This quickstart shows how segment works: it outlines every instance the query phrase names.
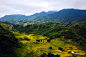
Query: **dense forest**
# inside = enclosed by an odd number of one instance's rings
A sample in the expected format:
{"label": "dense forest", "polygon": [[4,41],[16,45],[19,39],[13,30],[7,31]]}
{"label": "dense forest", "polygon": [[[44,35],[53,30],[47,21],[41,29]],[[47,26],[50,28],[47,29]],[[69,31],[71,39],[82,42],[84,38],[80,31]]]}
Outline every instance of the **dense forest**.
{"label": "dense forest", "polygon": [[13,49],[18,48],[22,45],[19,45],[18,43],[18,39],[16,39],[14,35],[9,31],[8,30],[3,28],[4,27],[0,25],[0,57],[17,57]]}

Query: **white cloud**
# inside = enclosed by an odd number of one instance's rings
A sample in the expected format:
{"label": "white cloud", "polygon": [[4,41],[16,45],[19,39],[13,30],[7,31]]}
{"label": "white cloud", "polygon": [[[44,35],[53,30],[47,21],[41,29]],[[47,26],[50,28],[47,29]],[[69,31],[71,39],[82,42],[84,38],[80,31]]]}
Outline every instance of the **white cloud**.
{"label": "white cloud", "polygon": [[0,17],[5,15],[12,14],[22,14],[29,15],[34,13],[43,11],[56,10],[60,10],[64,8],[71,8],[82,9],[86,9],[86,2],[85,4],[86,0],[0,0]]}

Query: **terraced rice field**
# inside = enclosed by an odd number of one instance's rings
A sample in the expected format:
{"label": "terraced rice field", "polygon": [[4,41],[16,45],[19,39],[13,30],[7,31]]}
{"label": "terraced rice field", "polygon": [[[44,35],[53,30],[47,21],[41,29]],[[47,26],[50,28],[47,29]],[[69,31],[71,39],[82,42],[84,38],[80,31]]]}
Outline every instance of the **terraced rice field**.
{"label": "terraced rice field", "polygon": [[[40,56],[41,54],[46,53],[46,55],[48,55],[48,53],[50,53],[55,55],[57,55],[57,54],[60,55],[60,57],[67,57],[67,56],[73,56],[73,54],[80,56],[80,55],[85,55],[85,52],[81,50],[78,49],[79,48],[72,44],[64,43],[64,41],[59,40],[59,38],[53,39],[50,42],[47,42],[47,39],[50,39],[41,35],[36,35],[36,36],[33,36],[33,34],[25,35],[24,34],[22,35],[22,34],[18,36],[15,37],[19,39],[20,38],[24,39],[25,36],[26,38],[30,39],[30,41],[27,41],[27,40],[22,40],[20,42],[23,43],[23,47],[21,48],[20,49],[18,48],[18,49],[16,49],[17,51],[15,51],[16,53],[20,53],[18,54],[20,57],[23,57],[26,56],[27,53],[29,53],[33,51],[35,55],[34,56]],[[62,48],[64,51],[60,50],[59,47]],[[36,40],[40,40],[38,43]],[[52,49],[49,49],[49,47],[52,47]],[[40,39],[42,39],[42,43]],[[44,42],[43,41],[44,41]],[[20,54],[20,55],[19,54]]]}

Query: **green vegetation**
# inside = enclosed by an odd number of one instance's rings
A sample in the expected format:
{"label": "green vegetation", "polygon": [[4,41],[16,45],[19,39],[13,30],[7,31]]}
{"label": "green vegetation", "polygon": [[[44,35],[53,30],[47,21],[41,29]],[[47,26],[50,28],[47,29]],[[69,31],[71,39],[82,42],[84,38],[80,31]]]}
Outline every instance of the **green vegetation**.
{"label": "green vegetation", "polygon": [[19,48],[21,45],[18,44],[18,41],[13,34],[9,31],[5,29],[1,26],[1,23],[0,25],[0,57],[17,57],[14,51],[14,49]]}
{"label": "green vegetation", "polygon": [[86,10],[74,9],[63,9],[57,12],[57,11],[44,12],[44,11],[39,13],[35,13],[35,14],[29,16],[21,15],[7,15],[1,18],[0,17],[0,21],[7,21],[13,24],[19,25],[26,26],[29,24],[31,25],[32,24],[41,24],[50,22],[59,23],[66,23],[80,21],[78,22],[82,21],[86,21],[85,19],[86,17],[83,16],[86,16]]}
{"label": "green vegetation", "polygon": [[[54,56],[66,57],[75,55],[79,56],[83,56],[86,57],[86,39],[85,41],[86,37],[86,22],[81,22],[71,23],[73,22],[67,23],[55,23],[49,22],[51,23],[46,23],[38,25],[34,24],[32,25],[28,25],[24,27],[20,25],[14,25],[10,24],[7,22],[0,22],[0,37],[1,41],[0,42],[3,43],[4,43],[4,45],[2,44],[3,45],[0,44],[1,45],[1,49],[0,50],[5,50],[7,53],[8,51],[8,54],[4,52],[2,53],[0,51],[1,55],[2,56],[7,57],[5,56],[11,57],[15,55],[16,53],[16,56],[14,57],[38,57],[47,56],[51,56],[56,57]],[[6,44],[7,46],[5,47],[9,47],[8,48],[3,49]],[[3,54],[6,54],[6,56],[4,55]],[[6,50],[4,49],[7,49],[7,52]],[[11,51],[12,49],[12,53]]]}

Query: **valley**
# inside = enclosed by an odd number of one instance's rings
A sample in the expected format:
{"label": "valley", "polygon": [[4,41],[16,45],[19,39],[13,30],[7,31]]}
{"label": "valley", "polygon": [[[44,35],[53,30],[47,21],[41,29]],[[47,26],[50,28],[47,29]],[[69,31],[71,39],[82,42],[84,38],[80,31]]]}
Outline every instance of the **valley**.
{"label": "valley", "polygon": [[[69,23],[48,23],[37,25],[33,24],[35,25],[29,25],[25,27],[23,27],[19,25],[13,25],[7,22],[0,22],[0,26],[9,31],[14,35],[17,40],[18,38],[18,42],[16,43],[18,43],[20,47],[14,48],[13,49],[15,54],[19,57],[35,57],[52,56],[57,57],[55,56],[62,57],[68,57],[75,56],[82,57],[86,57],[86,50],[85,48],[86,46],[82,44],[86,44],[85,35],[85,30],[84,30],[86,27],[86,22]],[[81,35],[80,31],[84,31],[83,32]],[[3,31],[2,28],[1,31]],[[9,34],[8,36],[11,34],[7,33]],[[78,39],[83,39],[81,40]],[[82,28],[83,26],[83,30]]]}
{"label": "valley", "polygon": [[29,16],[21,15],[22,14],[18,15],[7,15],[1,18],[0,19],[0,46],[1,44],[0,49],[0,57],[86,57],[86,10],[72,9],[63,9],[59,11],[49,11],[47,12],[43,11],[39,13],[35,13],[35,14]]}
{"label": "valley", "polygon": [[[85,54],[85,52],[81,50],[79,50],[77,46],[71,43],[71,44],[63,42],[65,41],[60,40],[60,38],[53,39],[49,42],[47,41],[49,38],[39,35],[33,36],[33,34],[26,35],[24,34],[18,34],[20,35],[15,37],[18,39],[22,44],[23,42],[23,46],[20,48],[16,48],[15,51],[16,52],[18,56],[22,57],[27,56],[28,57],[29,56],[33,57],[38,56],[38,57],[42,54],[45,53],[46,55],[44,56],[48,55],[48,53],[54,54],[54,57],[56,55],[60,55],[60,57],[64,57],[67,56],[65,57],[69,56],[73,56],[73,54],[79,56],[84,56]],[[30,40],[25,40],[25,38],[28,38]],[[70,39],[66,41],[69,42],[70,42],[70,40]],[[62,50],[58,49],[60,48],[64,49]],[[73,50],[74,53],[72,53]],[[33,54],[30,53],[33,52]],[[37,41],[38,40],[40,41]]]}

